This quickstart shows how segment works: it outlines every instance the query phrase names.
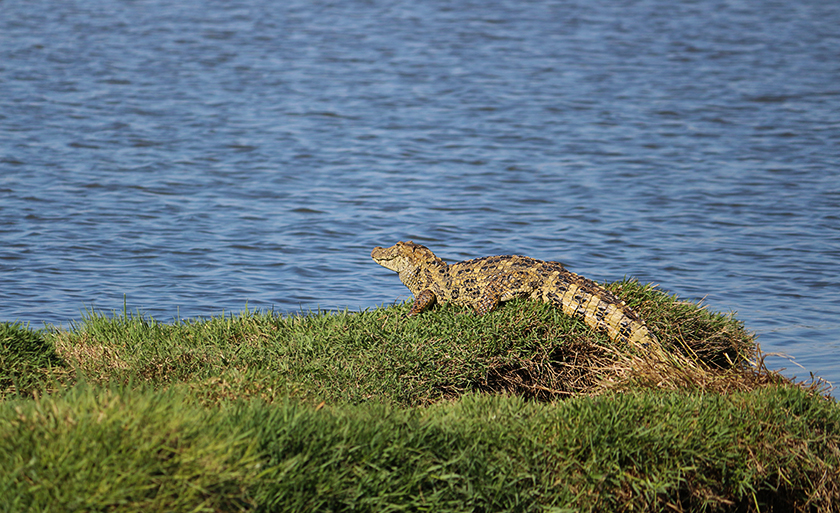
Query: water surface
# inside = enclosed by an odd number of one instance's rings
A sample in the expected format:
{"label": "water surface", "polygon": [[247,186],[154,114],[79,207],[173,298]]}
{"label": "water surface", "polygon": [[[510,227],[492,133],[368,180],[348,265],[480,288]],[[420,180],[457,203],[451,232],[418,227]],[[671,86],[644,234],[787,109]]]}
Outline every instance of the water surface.
{"label": "water surface", "polygon": [[807,379],[809,371],[840,383],[840,6],[819,0],[788,2],[699,0],[694,2],[359,1],[332,2],[244,0],[183,3],[163,0],[60,2],[6,1],[0,3],[0,319],[67,325],[86,309],[141,311],[163,321],[257,308],[286,313],[319,309],[364,309],[410,297],[396,276],[369,260],[370,248],[409,239],[426,244],[448,261],[510,253],[560,261],[577,273],[602,282],[632,276],[720,311],[736,311],[767,351],[788,353],[807,370],[776,357],[770,365]]}

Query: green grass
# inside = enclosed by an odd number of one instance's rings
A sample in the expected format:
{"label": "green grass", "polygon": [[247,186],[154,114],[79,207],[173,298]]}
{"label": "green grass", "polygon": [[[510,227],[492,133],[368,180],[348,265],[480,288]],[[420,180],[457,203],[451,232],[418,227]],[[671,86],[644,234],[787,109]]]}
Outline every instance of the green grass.
{"label": "green grass", "polygon": [[467,392],[502,392],[545,400],[595,393],[605,388],[650,385],[701,389],[753,387],[756,380],[763,382],[774,379],[771,374],[755,375],[748,362],[756,359],[754,341],[733,316],[712,313],[635,282],[624,282],[614,285],[646,319],[677,360],[662,367],[658,360],[625,348],[616,348],[604,335],[542,303],[516,300],[488,316],[478,317],[460,307],[445,305],[419,317],[407,318],[408,304],[356,313],[326,313],[282,318],[269,313],[245,312],[237,316],[165,324],[133,314],[107,316],[89,311],[81,323],[68,331],[54,330],[48,336],[64,359],[91,380],[104,383],[132,379],[162,386],[185,385],[193,388],[208,401],[226,398],[259,397],[269,401],[290,396],[314,403],[358,403],[371,400],[406,406],[417,406],[457,397]]}
{"label": "green grass", "polygon": [[0,411],[0,477],[0,511],[99,511],[113,509],[132,511],[188,511],[198,508],[214,510],[235,510],[248,505],[241,497],[247,478],[258,470],[258,458],[245,432],[214,422],[219,413],[197,407],[176,393],[112,388],[100,390],[80,385],[60,394],[27,401],[16,400],[4,402]]}
{"label": "green grass", "polygon": [[763,368],[753,339],[732,315],[714,313],[633,281],[608,285],[643,315],[662,343],[665,356],[615,346],[607,338],[546,305],[518,300],[483,318],[457,307],[442,306],[416,318],[406,318],[407,304],[354,313],[324,313],[287,317],[258,312],[166,324],[138,315],[89,313],[69,329],[32,330],[19,324],[3,324],[0,421],[0,511],[766,511],[839,511],[840,499],[840,407],[816,388],[801,386]]}
{"label": "green grass", "polygon": [[749,511],[756,502],[764,512],[772,504],[779,510],[836,511],[840,460],[837,448],[840,413],[836,405],[800,388],[773,386],[752,393],[704,394],[658,391],[575,398],[546,405],[513,397],[472,394],[425,408],[397,408],[381,404],[318,408],[288,400],[270,404],[256,400],[208,408],[192,402],[186,394],[142,388],[94,388],[82,386],[38,400],[9,400],[0,407],[0,491],[6,511],[46,510],[59,511],[171,511],[260,509],[264,511],[544,511],[551,507],[591,511],[658,510],[668,504],[693,510]]}
{"label": "green grass", "polygon": [[45,387],[47,383],[56,379],[61,370],[65,365],[64,361],[56,354],[53,345],[46,341],[42,331],[34,331],[19,323],[1,322],[0,327],[0,393],[6,393],[11,392],[25,394],[33,390]]}

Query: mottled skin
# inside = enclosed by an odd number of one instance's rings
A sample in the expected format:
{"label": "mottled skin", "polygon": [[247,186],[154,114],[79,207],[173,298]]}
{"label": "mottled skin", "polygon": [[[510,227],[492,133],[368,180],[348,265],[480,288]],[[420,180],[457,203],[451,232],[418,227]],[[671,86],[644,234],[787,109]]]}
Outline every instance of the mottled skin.
{"label": "mottled skin", "polygon": [[398,273],[401,280],[416,297],[408,315],[417,315],[436,302],[449,302],[471,306],[479,316],[495,310],[500,302],[522,297],[543,301],[558,307],[567,315],[579,317],[589,326],[606,332],[612,340],[646,346],[657,342],[655,336],[649,332],[642,319],[615,295],[591,281],[568,271],[558,262],[542,261],[526,257],[510,255],[479,258],[448,265],[425,246],[402,241],[389,248],[375,247],[370,255],[379,264]]}

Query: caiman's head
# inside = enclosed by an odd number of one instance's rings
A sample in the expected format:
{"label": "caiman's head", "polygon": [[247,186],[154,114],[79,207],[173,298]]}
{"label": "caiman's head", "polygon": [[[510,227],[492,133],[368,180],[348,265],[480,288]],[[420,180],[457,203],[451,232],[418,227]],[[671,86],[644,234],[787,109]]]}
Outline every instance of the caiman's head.
{"label": "caiman's head", "polygon": [[371,257],[379,264],[393,271],[400,273],[407,269],[445,264],[440,259],[435,256],[433,252],[424,246],[416,244],[411,241],[403,242],[401,241],[396,244],[388,248],[376,247],[372,250]]}

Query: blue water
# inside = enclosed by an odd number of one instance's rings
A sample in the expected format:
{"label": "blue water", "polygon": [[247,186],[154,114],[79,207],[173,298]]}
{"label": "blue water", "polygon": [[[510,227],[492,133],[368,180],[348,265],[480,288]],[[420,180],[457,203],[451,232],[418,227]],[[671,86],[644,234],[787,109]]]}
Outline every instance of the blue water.
{"label": "blue water", "polygon": [[69,326],[85,309],[141,311],[163,321],[257,308],[289,313],[319,309],[365,309],[409,297],[396,276],[369,260],[370,248],[409,239],[428,245],[447,261],[510,253],[563,262],[569,269],[601,282],[633,276],[718,311],[736,311],[767,352],[783,352],[796,359],[768,358],[770,366],[805,379],[811,372],[840,384],[840,4],[821,0],[643,1],[325,1],[5,0],[0,3],[0,319]]}

